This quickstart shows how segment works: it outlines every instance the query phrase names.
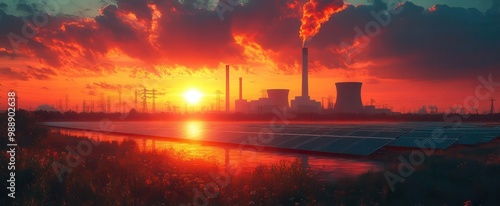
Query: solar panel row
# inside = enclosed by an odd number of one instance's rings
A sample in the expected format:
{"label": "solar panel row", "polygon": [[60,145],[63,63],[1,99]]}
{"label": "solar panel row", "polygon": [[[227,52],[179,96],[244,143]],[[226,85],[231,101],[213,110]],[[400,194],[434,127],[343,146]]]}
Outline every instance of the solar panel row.
{"label": "solar panel row", "polygon": [[400,147],[421,148],[447,149],[445,148],[447,148],[459,140],[457,139],[445,139],[423,138],[398,138],[400,139],[396,139],[388,144],[388,146]]}
{"label": "solar panel row", "polygon": [[[437,149],[445,149],[454,144],[463,144],[470,145],[489,142],[500,135],[500,129],[490,127],[486,128],[479,124],[463,124],[456,128],[454,124],[440,123],[397,123],[377,124],[371,123],[369,124],[299,124],[279,125],[282,129],[278,132],[273,133],[274,139],[266,146],[273,147],[309,151],[361,155],[368,155],[385,146],[408,147],[416,148],[432,146]],[[184,139],[192,139],[204,141],[237,144],[257,145],[262,146],[262,142],[257,141],[259,133],[263,128],[269,128],[270,124],[254,123],[192,123],[150,122],[146,123],[130,122],[118,122],[113,124],[113,132]],[[90,130],[97,130],[103,126],[100,122],[48,122],[47,125],[77,129]],[[434,144],[418,144],[423,141],[432,141]]]}

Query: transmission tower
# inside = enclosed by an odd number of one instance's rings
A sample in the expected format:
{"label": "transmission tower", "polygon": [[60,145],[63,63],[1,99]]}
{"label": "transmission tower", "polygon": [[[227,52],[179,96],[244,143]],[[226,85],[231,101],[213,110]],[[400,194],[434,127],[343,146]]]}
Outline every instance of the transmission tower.
{"label": "transmission tower", "polygon": [[156,89],[149,90],[152,92],[152,112],[154,113],[156,112],[155,101],[155,99],[158,97],[155,95],[163,95],[166,93],[158,93]]}
{"label": "transmission tower", "polygon": [[142,96],[143,104],[143,112],[147,112],[147,98],[152,99],[152,112],[155,112],[156,110],[156,101],[157,95],[163,95],[166,93],[158,93],[156,89],[149,90],[145,88],[144,87]]}
{"label": "transmission tower", "polygon": [[491,102],[490,114],[494,114],[495,113],[494,108],[494,102],[497,101],[493,98],[490,100]]}
{"label": "transmission tower", "polygon": [[138,100],[137,102],[138,98],[138,90],[136,89],[134,93],[135,94],[134,105],[134,109],[138,110],[137,109],[137,104]]}

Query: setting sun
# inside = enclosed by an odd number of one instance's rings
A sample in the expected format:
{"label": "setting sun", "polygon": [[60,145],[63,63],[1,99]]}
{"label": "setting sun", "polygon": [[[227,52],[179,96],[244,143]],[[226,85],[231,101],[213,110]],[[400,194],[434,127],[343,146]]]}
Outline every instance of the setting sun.
{"label": "setting sun", "polygon": [[189,89],[184,95],[186,101],[190,104],[196,104],[200,102],[202,95],[198,90],[194,89]]}

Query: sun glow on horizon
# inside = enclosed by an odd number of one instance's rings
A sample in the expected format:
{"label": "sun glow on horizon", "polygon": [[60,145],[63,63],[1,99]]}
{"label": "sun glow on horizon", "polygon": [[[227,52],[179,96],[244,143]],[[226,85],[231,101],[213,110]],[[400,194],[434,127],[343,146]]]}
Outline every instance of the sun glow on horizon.
{"label": "sun glow on horizon", "polygon": [[202,93],[195,89],[191,89],[186,92],[185,92],[184,96],[187,103],[192,104],[198,104],[203,96]]}

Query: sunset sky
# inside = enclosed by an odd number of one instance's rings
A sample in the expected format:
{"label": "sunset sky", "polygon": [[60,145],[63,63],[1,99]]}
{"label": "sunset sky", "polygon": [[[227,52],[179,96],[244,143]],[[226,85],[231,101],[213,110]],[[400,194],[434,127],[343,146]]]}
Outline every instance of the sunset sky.
{"label": "sunset sky", "polygon": [[[307,45],[309,49],[309,95],[320,102],[322,97],[335,96],[335,81],[363,81],[362,98],[364,104],[369,104],[371,99],[375,99],[375,105],[386,105],[397,111],[415,109],[424,105],[435,105],[443,109],[462,104],[467,97],[474,96],[481,75],[487,80],[490,73],[494,81],[500,82],[500,0],[413,0],[409,1],[385,0],[311,0],[313,20],[324,17],[324,23],[305,25],[303,17],[308,10],[303,6],[310,0],[239,0],[239,4],[232,5],[229,1],[221,0],[228,11],[218,15],[217,0],[160,0],[142,1],[126,0],[50,1],[62,3],[55,5],[33,0],[1,0],[0,8],[0,96],[5,99],[9,90],[17,91],[21,108],[34,109],[41,104],[57,105],[68,96],[70,108],[81,107],[83,101],[98,103],[102,97],[110,98],[115,111],[120,90],[124,101],[133,102],[134,91],[145,87],[166,94],[157,96],[157,109],[161,110],[168,103],[184,108],[186,92],[195,89],[203,94],[199,107],[215,105],[215,90],[225,91],[225,64],[231,65],[231,108],[234,109],[234,101],[238,96],[238,77],[243,77],[243,95],[245,99],[258,99],[263,89],[290,89],[289,100],[301,94],[301,28],[313,28],[314,32],[307,34]],[[385,15],[379,23],[375,14],[391,9],[390,20]],[[490,100],[481,100],[479,112],[489,110]],[[493,96],[500,100],[500,87],[496,87]],[[49,11],[49,19],[36,14]],[[357,31],[361,31],[368,36],[359,38]],[[1,100],[0,109],[6,109],[5,101]],[[28,28],[27,24],[34,24],[36,32]]]}

